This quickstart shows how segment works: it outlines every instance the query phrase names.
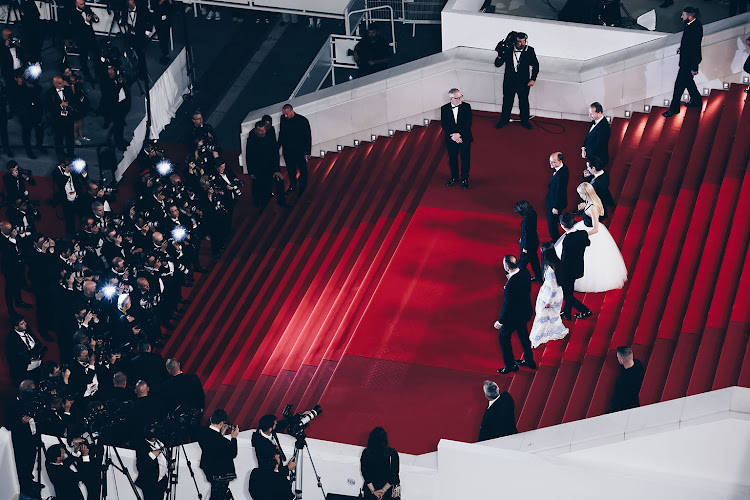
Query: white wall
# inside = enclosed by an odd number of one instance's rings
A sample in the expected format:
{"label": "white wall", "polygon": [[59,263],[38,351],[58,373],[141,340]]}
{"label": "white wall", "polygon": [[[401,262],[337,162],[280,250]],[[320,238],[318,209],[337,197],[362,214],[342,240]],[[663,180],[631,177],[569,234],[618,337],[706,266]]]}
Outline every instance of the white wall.
{"label": "white wall", "polygon": [[583,61],[667,36],[666,33],[599,26],[496,14],[479,13],[483,0],[450,0],[442,11],[441,20],[442,47],[443,51],[458,47],[470,47],[494,50],[498,42],[505,38],[510,31],[518,31],[526,33],[529,37],[529,45],[533,46],[538,55]]}

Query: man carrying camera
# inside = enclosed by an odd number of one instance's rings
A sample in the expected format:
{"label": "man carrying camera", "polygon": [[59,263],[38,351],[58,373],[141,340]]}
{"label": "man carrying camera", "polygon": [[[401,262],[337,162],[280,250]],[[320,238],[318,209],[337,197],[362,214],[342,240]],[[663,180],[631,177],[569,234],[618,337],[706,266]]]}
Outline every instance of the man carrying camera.
{"label": "man carrying camera", "polygon": [[211,493],[210,500],[222,500],[232,498],[228,483],[236,478],[234,459],[237,455],[237,436],[239,432],[238,427],[226,423],[227,413],[221,408],[214,410],[210,418],[210,425],[206,428],[202,428],[199,437],[199,442],[202,452],[200,467],[204,472],[211,485]]}
{"label": "man carrying camera", "polygon": [[7,28],[2,30],[2,41],[0,44],[0,67],[7,87],[12,88],[13,80],[15,72],[28,64],[22,49],[21,41],[18,37],[14,36],[11,29]]}
{"label": "man carrying camera", "polygon": [[19,246],[19,233],[18,229],[13,227],[11,223],[3,220],[0,224],[0,252],[2,252],[0,259],[0,268],[5,279],[5,299],[9,314],[12,318],[16,313],[15,306],[23,308],[30,308],[31,305],[23,301],[21,292],[23,287],[26,286],[24,267]]}
{"label": "man carrying camera", "polygon": [[21,169],[16,161],[10,160],[7,164],[8,173],[4,174],[3,179],[6,195],[6,200],[17,200],[19,199],[28,200],[28,190],[25,184],[36,185],[36,182],[32,176],[32,171],[25,169]]}
{"label": "man carrying camera", "polygon": [[496,47],[497,56],[494,65],[499,68],[505,64],[505,73],[503,83],[503,101],[501,119],[496,125],[498,129],[508,124],[515,96],[518,95],[521,125],[527,129],[533,128],[529,122],[530,115],[529,94],[531,88],[535,83],[539,70],[539,64],[533,48],[527,44],[527,37],[526,33],[510,32],[506,39],[498,43]]}
{"label": "man carrying camera", "polygon": [[146,429],[145,438],[135,443],[136,457],[136,466],[139,474],[134,483],[143,491],[143,500],[162,500],[168,485],[168,471],[169,467],[168,452],[164,444],[156,437],[156,426],[152,425]]}

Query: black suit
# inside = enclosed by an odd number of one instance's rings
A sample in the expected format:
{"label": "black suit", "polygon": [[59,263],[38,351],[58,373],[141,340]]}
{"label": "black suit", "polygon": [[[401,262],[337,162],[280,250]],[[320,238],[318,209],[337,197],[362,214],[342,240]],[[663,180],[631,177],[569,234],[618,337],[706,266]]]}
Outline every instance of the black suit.
{"label": "black suit", "polygon": [[296,189],[298,184],[297,173],[299,170],[299,187],[301,193],[306,189],[308,179],[308,174],[305,155],[311,155],[311,131],[309,122],[303,115],[296,114],[291,118],[281,117],[279,136],[279,143],[282,148],[289,178],[290,188]]}
{"label": "black suit", "polygon": [[511,368],[516,365],[511,342],[511,334],[516,331],[524,351],[524,360],[533,364],[533,353],[528,332],[527,324],[532,318],[534,311],[530,296],[531,290],[531,281],[529,272],[523,268],[509,278],[504,288],[504,302],[498,322],[502,324],[498,334],[504,362],[506,368]]}
{"label": "black suit", "polygon": [[521,228],[522,232],[520,243],[520,249],[519,268],[526,268],[530,263],[536,278],[543,279],[539,258],[538,249],[540,244],[537,229],[537,215],[535,211],[531,210],[523,219]]}
{"label": "black suit", "polygon": [[[548,228],[550,237],[554,242],[560,237],[559,216],[567,205],[567,189],[569,178],[569,171],[568,166],[564,165],[554,173],[548,184],[548,190],[545,202],[547,213]],[[558,215],[552,212],[553,208],[557,209]]]}
{"label": "black suit", "polygon": [[509,392],[505,391],[485,410],[481,424],[478,439],[479,442],[518,433],[515,422],[514,409],[514,401]]}
{"label": "black suit", "polygon": [[[468,103],[462,102],[458,107],[457,120],[454,116],[451,103],[446,104],[441,107],[441,125],[444,133],[444,137],[449,157],[449,163],[451,174],[451,179],[455,179],[468,180],[470,169],[470,160],[471,144],[473,141],[473,137],[471,129],[472,123],[472,112],[471,107]],[[463,143],[457,143],[450,138],[452,133],[459,133]],[[459,162],[458,157],[461,154],[460,177],[459,174]]]}
{"label": "black suit", "polygon": [[161,395],[164,405],[164,409],[168,412],[173,410],[179,406],[186,408],[192,408],[202,410],[205,406],[205,394],[200,380],[197,375],[182,373],[169,378],[163,382],[161,390]]}
{"label": "black suit", "polygon": [[[530,90],[529,82],[536,80],[539,70],[539,64],[533,47],[527,45],[520,51],[508,48],[501,41],[495,49],[498,54],[495,63],[496,68],[505,65],[505,73],[503,83],[503,102],[500,123],[505,124],[509,122],[515,96],[518,94],[521,123],[528,123],[530,115],[530,107],[528,98]],[[516,69],[516,60],[519,60]]]}
{"label": "black suit", "polygon": [[251,439],[252,446],[254,447],[258,463],[262,465],[268,462],[275,454],[279,453],[277,445],[267,438],[262,435],[260,430],[256,430]]}
{"label": "black suit", "polygon": [[[31,340],[25,341],[15,330],[11,330],[7,335],[5,342],[5,352],[13,385],[17,386],[25,379],[37,379],[39,370],[38,367],[29,372],[28,368],[32,360],[37,359],[41,359],[43,344],[27,329],[25,333]],[[28,345],[33,345],[32,349]]]}
{"label": "black suit", "polygon": [[249,483],[249,492],[254,500],[290,500],[295,498],[295,494],[291,491],[291,483],[288,478],[290,473],[286,466],[280,465],[277,473],[272,466],[262,465],[251,472]]}
{"label": "black suit", "polygon": [[5,299],[9,314],[12,318],[16,313],[14,305],[22,305],[23,301],[21,292],[22,288],[26,283],[24,266],[18,245],[20,238],[16,236],[16,243],[12,242],[10,238],[0,235],[0,251],[2,254],[0,257],[0,269],[5,279]]}
{"label": "black suit", "polygon": [[[84,475],[80,469],[82,462],[72,459],[72,457],[68,457],[60,465],[48,463],[46,468],[49,478],[55,489],[55,498],[70,500],[83,500],[83,496],[79,486],[79,483],[84,481]],[[79,470],[78,472],[72,470],[70,465],[75,465]]]}
{"label": "black suit", "polygon": [[682,95],[685,89],[689,92],[691,105],[696,106],[702,105],[701,96],[694,81],[693,71],[697,72],[700,63],[702,59],[701,48],[703,33],[702,23],[695,18],[691,23],[685,25],[679,50],[679,68],[675,83],[673,95],[669,110],[675,113],[679,112]]}
{"label": "black suit", "polygon": [[273,191],[276,195],[277,200],[280,204],[285,201],[283,180],[276,180],[273,175],[279,171],[279,146],[273,134],[267,131],[263,138],[257,135],[254,128],[249,134],[246,145],[246,164],[249,174],[256,177],[252,182],[253,201],[261,210],[265,208],[271,199]]}
{"label": "black suit", "polygon": [[[48,121],[53,128],[55,139],[55,149],[59,160],[63,159],[66,153],[69,155],[74,155],[73,144],[73,120],[72,113],[73,97],[69,87],[63,88],[63,95],[62,99],[57,91],[54,87],[45,91],[45,103],[47,111]],[[67,102],[69,106],[63,107],[60,103]],[[65,150],[63,147],[64,142]]]}
{"label": "black suit", "polygon": [[[135,381],[139,380],[143,380],[148,383],[151,393],[154,394],[158,392],[162,384],[168,377],[165,366],[165,362],[162,356],[152,352],[143,352],[132,360],[129,372],[130,378]],[[158,284],[154,284],[152,290],[158,290]]]}
{"label": "black suit", "polygon": [[[7,198],[6,199],[11,203],[18,199],[28,200],[28,197],[26,185],[26,180],[22,175],[14,176],[9,172],[3,176],[5,190]],[[33,177],[29,177],[29,184],[35,186],[36,182]]]}
{"label": "black suit", "polygon": [[574,306],[578,312],[586,313],[591,312],[583,303],[574,296],[574,288],[575,280],[584,275],[584,254],[586,249],[590,244],[589,236],[587,232],[582,230],[576,230],[565,235],[562,246],[562,254],[561,258],[563,270],[563,277],[561,285],[563,292],[565,303],[562,312],[569,316]]}
{"label": "black suit", "polygon": [[228,439],[209,427],[200,428],[198,441],[202,451],[200,466],[211,483],[211,500],[225,499],[229,480],[227,476],[235,475],[234,459],[237,455],[237,442],[235,438]]}
{"label": "black suit", "polygon": [[153,458],[150,454],[152,450],[150,443],[146,439],[141,439],[135,444],[136,458],[136,466],[138,473],[135,483],[143,492],[143,500],[162,500],[167,486],[167,478],[166,474],[160,481],[159,477],[160,473],[159,464],[160,457]]}
{"label": "black suit", "polygon": [[597,157],[601,162],[601,167],[605,166],[609,161],[608,143],[611,133],[610,125],[606,117],[603,117],[594,127],[595,121],[590,122],[590,128],[584,140],[583,147],[586,149],[586,158]]}
{"label": "black suit", "polygon": [[604,172],[596,177],[589,177],[588,181],[592,186],[602,202],[604,209],[604,216],[600,217],[600,222],[608,217],[607,206],[612,207],[616,204],[609,189],[610,179],[607,172]]}

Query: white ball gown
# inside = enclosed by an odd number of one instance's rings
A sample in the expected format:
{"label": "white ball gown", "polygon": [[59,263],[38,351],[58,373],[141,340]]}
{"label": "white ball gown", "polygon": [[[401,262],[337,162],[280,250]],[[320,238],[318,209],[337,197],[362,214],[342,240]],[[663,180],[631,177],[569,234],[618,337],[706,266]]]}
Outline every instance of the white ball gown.
{"label": "white ball gown", "polygon": [[[628,274],[621,252],[605,225],[599,222],[598,232],[589,236],[590,246],[586,248],[584,255],[584,276],[576,280],[574,288],[575,292],[593,293],[602,292],[622,288],[627,280]],[[574,229],[587,231],[593,227],[591,219],[584,211],[584,220],[575,224]],[[555,249],[558,256],[562,256],[562,242],[566,235],[562,235],[555,244]]]}
{"label": "white ball gown", "polygon": [[[569,333],[569,329],[564,325],[560,316],[563,302],[563,294],[562,287],[557,283],[555,274],[551,267],[547,266],[544,271],[544,282],[538,294],[535,307],[536,313],[529,337],[533,348],[549,341],[562,339]],[[548,303],[551,307],[545,307]]]}

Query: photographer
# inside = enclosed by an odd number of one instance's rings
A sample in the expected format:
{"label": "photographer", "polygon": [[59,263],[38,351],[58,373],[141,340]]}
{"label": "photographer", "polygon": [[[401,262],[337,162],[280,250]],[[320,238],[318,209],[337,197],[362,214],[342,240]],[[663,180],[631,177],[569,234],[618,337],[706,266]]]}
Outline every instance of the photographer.
{"label": "photographer", "polygon": [[292,459],[287,466],[282,465],[280,454],[276,453],[274,455],[259,462],[258,467],[251,472],[249,483],[249,492],[254,500],[290,500],[296,497],[291,488],[290,472],[295,470],[296,464]]}
{"label": "photographer", "polygon": [[25,67],[28,63],[22,49],[22,44],[20,39],[13,35],[12,29],[6,28],[2,30],[2,43],[0,43],[0,67],[7,87],[12,88],[14,75],[16,71]]}
{"label": "photographer", "polygon": [[199,108],[193,112],[192,121],[193,126],[190,131],[187,143],[195,149],[197,149],[199,141],[203,141],[203,144],[211,144],[214,148],[218,149],[218,143],[214,129],[210,124],[204,123],[202,112]]}
{"label": "photographer", "polygon": [[54,273],[53,275],[55,241],[40,233],[33,233],[30,238],[32,245],[25,259],[29,266],[29,278],[32,290],[36,299],[36,308],[37,326],[43,339],[50,341],[54,339],[47,333],[52,329],[58,330],[54,326],[54,317],[51,313],[54,309],[54,303],[50,285],[54,282]]}
{"label": "photographer", "polygon": [[52,178],[56,188],[55,198],[62,206],[66,228],[66,234],[71,234],[75,233],[76,225],[76,214],[80,199],[84,192],[83,183],[88,176],[85,166],[79,173],[72,170],[70,162],[64,161],[59,164],[52,172]]}
{"label": "photographer", "polygon": [[501,128],[509,123],[515,96],[518,95],[521,125],[527,129],[531,129],[530,118],[530,108],[528,96],[531,88],[535,83],[539,70],[539,64],[533,47],[527,45],[527,35],[524,33],[510,32],[506,39],[498,43],[496,47],[497,56],[494,65],[499,68],[505,64],[505,71],[503,83],[503,101],[501,118],[495,128]]}
{"label": "photographer", "polygon": [[168,452],[164,444],[156,437],[157,426],[151,425],[146,429],[144,438],[137,441],[134,445],[136,452],[136,467],[139,473],[134,483],[143,491],[143,500],[163,500],[165,492],[168,486],[168,477],[169,461],[167,456]]}
{"label": "photographer", "polygon": [[277,418],[272,414],[268,414],[260,418],[258,428],[251,438],[251,443],[255,450],[257,460],[259,464],[268,463],[272,460],[275,455],[279,454],[284,455],[278,444],[275,432],[277,425]]}
{"label": "photographer", "polygon": [[31,159],[38,158],[32,149],[31,140],[32,131],[34,132],[37,150],[42,154],[46,154],[47,150],[44,146],[44,131],[42,97],[41,88],[35,80],[25,78],[22,72],[17,72],[15,79],[14,93],[15,109],[21,124],[22,134],[22,139],[27,157]]}
{"label": "photographer", "polygon": [[37,448],[41,444],[40,435],[37,429],[37,424],[34,418],[32,403],[35,397],[35,383],[31,380],[24,380],[18,387],[17,397],[12,400],[8,406],[6,421],[11,434],[16,467],[21,492],[31,496],[35,484],[33,476],[33,471]]}
{"label": "photographer", "polygon": [[6,167],[8,171],[3,177],[3,181],[6,195],[6,200],[10,201],[19,199],[28,200],[28,190],[26,184],[35,186],[36,182],[32,175],[32,171],[25,169],[21,169],[16,161],[9,160]]}
{"label": "photographer", "polygon": [[55,489],[56,498],[68,500],[83,500],[83,496],[78,483],[85,481],[85,472],[87,468],[91,466],[88,447],[84,442],[79,442],[75,445],[74,449],[80,453],[80,460],[75,457],[67,454],[64,444],[55,444],[47,448],[46,453],[47,456],[46,467],[48,475]]}
{"label": "photographer", "polygon": [[70,372],[69,385],[71,394],[85,405],[93,396],[98,390],[98,379],[96,371],[95,355],[90,354],[90,347],[78,344],[74,348],[75,361],[70,366]]}
{"label": "photographer", "polygon": [[5,343],[5,351],[11,377],[13,384],[17,384],[26,379],[39,380],[40,367],[47,349],[27,328],[27,324],[25,320],[22,316],[18,315],[11,320],[13,330],[7,335]]}
{"label": "photographer", "polygon": [[200,429],[199,442],[202,452],[200,467],[204,472],[211,485],[211,493],[210,500],[222,500],[232,498],[228,483],[236,478],[234,459],[237,455],[237,437],[239,429],[226,423],[227,415],[223,409],[215,409],[211,416],[209,427]]}
{"label": "photographer", "polygon": [[90,7],[85,4],[85,0],[75,0],[75,7],[70,13],[69,21],[71,26],[72,37],[75,41],[80,55],[83,76],[88,80],[92,80],[88,62],[90,57],[93,60],[95,65],[100,63],[99,59],[100,53],[94,30],[93,25],[99,22],[99,18],[93,12]]}
{"label": "photographer", "polygon": [[15,306],[23,308],[31,308],[32,306],[23,301],[21,291],[26,285],[25,271],[19,246],[19,234],[18,229],[13,227],[7,220],[0,222],[0,252],[2,252],[0,263],[0,268],[5,279],[5,299],[9,314],[12,318],[16,313]]}

